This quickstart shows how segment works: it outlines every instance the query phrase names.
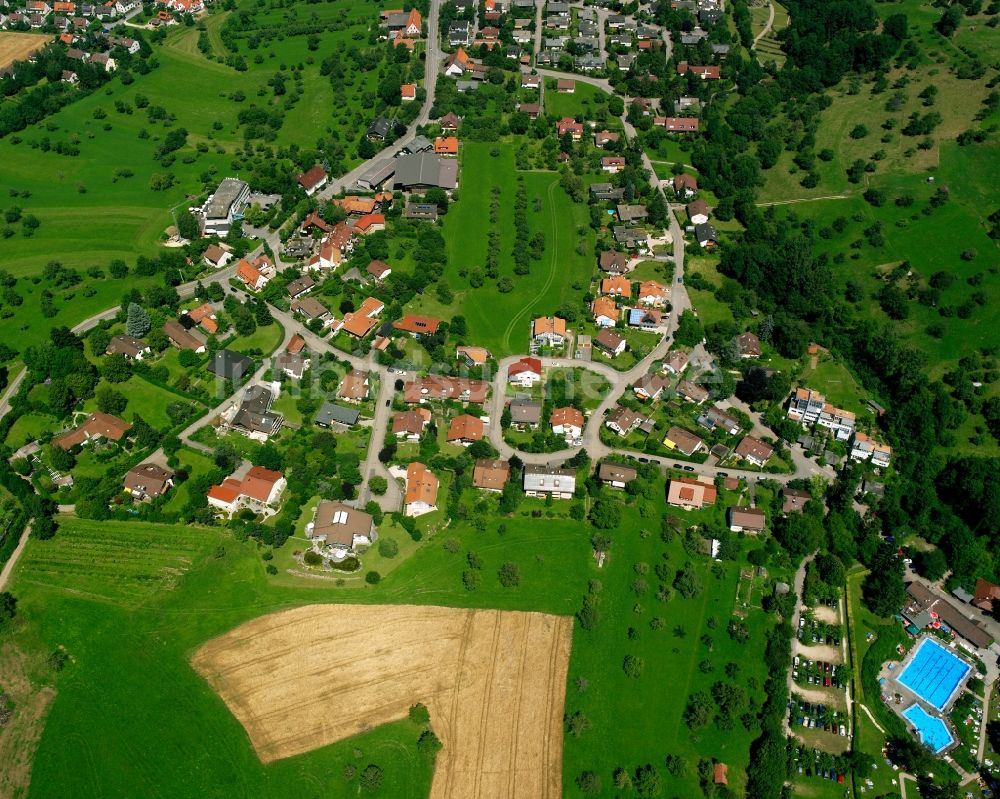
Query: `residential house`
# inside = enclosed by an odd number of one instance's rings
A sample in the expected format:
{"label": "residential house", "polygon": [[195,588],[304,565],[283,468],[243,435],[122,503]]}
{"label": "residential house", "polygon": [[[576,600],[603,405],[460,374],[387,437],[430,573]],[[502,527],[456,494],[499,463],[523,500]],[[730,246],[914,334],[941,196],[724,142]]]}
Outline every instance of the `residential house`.
{"label": "residential house", "polygon": [[454,132],[459,128],[460,122],[460,118],[451,111],[443,116],[437,121],[443,132]]}
{"label": "residential house", "polygon": [[320,302],[314,298],[310,297],[305,297],[293,300],[290,306],[292,312],[299,315],[310,322],[316,320],[322,324],[323,328],[334,327],[338,329],[340,325],[329,310]]}
{"label": "residential house", "polygon": [[609,278],[602,279],[601,284],[601,293],[608,295],[620,297],[630,298],[632,293],[632,283],[628,279],[621,275],[614,275]]}
{"label": "residential house", "polygon": [[601,251],[599,258],[599,266],[602,271],[612,274],[622,274],[626,272],[628,259],[627,255],[618,251],[610,250]]}
{"label": "residential house", "polygon": [[419,441],[426,427],[431,422],[431,411],[425,408],[418,408],[411,411],[399,412],[394,414],[392,422],[392,433],[398,439],[404,439],[408,441]]}
{"label": "residential house", "polygon": [[626,165],[625,158],[621,156],[606,156],[601,158],[601,167],[604,172],[615,174],[624,170]]}
{"label": "residential house", "polygon": [[643,415],[622,406],[618,406],[607,417],[604,424],[609,429],[621,436],[627,436],[645,422],[648,418]]}
{"label": "residential house", "polygon": [[466,413],[453,418],[450,422],[446,440],[450,443],[454,443],[466,446],[483,439],[485,430],[484,422],[478,417]]}
{"label": "residential house", "polygon": [[618,201],[623,199],[625,191],[623,187],[616,187],[609,183],[592,183],[590,186],[590,193],[593,199],[599,200]]}
{"label": "residential house", "polygon": [[473,477],[473,488],[501,493],[510,476],[510,465],[508,461],[500,459],[478,459],[475,463]]}
{"label": "residential house", "polygon": [[376,141],[383,141],[388,135],[393,126],[390,120],[380,116],[373,120],[366,131],[366,135],[369,140]]}
{"label": "residential house", "polygon": [[74,446],[87,444],[91,441],[106,439],[117,442],[121,440],[131,428],[131,424],[109,414],[97,411],[92,413],[77,427],[54,437],[51,441],[52,445],[68,451]]}
{"label": "residential house", "polygon": [[669,505],[683,508],[687,510],[698,510],[707,505],[711,507],[717,500],[717,491],[714,485],[690,478],[674,478],[669,481],[667,501]]}
{"label": "residential house", "polygon": [[307,196],[311,196],[324,187],[328,180],[328,176],[324,168],[319,165],[315,165],[308,170],[298,175],[297,181],[305,192]]}
{"label": "residential house", "polygon": [[223,420],[229,418],[228,426],[253,440],[265,441],[279,430],[283,422],[282,415],[272,411],[271,406],[275,396],[269,388],[261,385],[251,385],[246,389],[239,405],[233,410],[223,414]]}
{"label": "residential house", "polygon": [[472,39],[472,31],[470,22],[465,20],[456,20],[450,23],[448,34],[448,42],[451,47],[470,46]]}
{"label": "residential house", "polygon": [[561,469],[525,464],[523,472],[523,489],[527,497],[540,497],[551,496],[555,499],[572,499],[576,489],[576,475],[574,471],[566,469]]}
{"label": "residential house", "polygon": [[584,425],[584,417],[581,411],[571,406],[565,406],[553,410],[550,416],[550,424],[552,432],[556,435],[560,435],[571,440],[580,439]]}
{"label": "residential house", "polygon": [[420,338],[425,335],[434,335],[438,330],[441,324],[441,320],[430,317],[407,314],[400,319],[394,322],[393,327],[395,330],[409,334],[414,338]]}
{"label": "residential house", "polygon": [[822,394],[807,388],[799,387],[792,393],[786,414],[789,419],[800,422],[805,427],[814,424],[832,430],[837,440],[848,442],[854,432],[856,424],[855,413],[838,408],[827,402]]}
{"label": "residential house", "polygon": [[526,74],[522,74],[521,79],[521,88],[524,89],[539,90],[541,83],[541,77],[538,75]]}
{"label": "residential house", "polygon": [[438,155],[448,157],[452,157],[457,156],[459,148],[459,141],[457,137],[452,136],[446,137],[438,137],[434,140],[433,147],[433,152]]}
{"label": "residential house", "polygon": [[207,371],[224,380],[230,380],[237,384],[253,374],[255,368],[254,361],[247,356],[227,349],[223,349],[216,352],[207,365]]}
{"label": "residential house", "polygon": [[253,465],[243,478],[228,477],[219,485],[210,487],[207,496],[208,504],[230,514],[245,506],[257,512],[262,512],[274,507],[277,503],[287,483],[282,473]]}
{"label": "residential house", "polygon": [[298,353],[294,353],[283,352],[275,356],[273,363],[273,370],[284,374],[290,378],[297,380],[301,379],[306,371],[311,365],[312,360]]}
{"label": "residential house", "polygon": [[536,103],[520,103],[517,108],[518,111],[525,114],[529,119],[534,120],[538,118],[541,112],[541,106]]}
{"label": "residential house", "polygon": [[460,77],[466,72],[471,64],[471,61],[463,47],[459,46],[454,54],[447,57],[444,62],[444,75],[451,77]]}
{"label": "residential house", "polygon": [[782,512],[785,513],[802,511],[807,503],[812,499],[810,492],[805,490],[789,488],[786,486],[781,489],[780,494],[782,501]]}
{"label": "residential house", "polygon": [[380,231],[385,229],[385,216],[380,213],[376,214],[366,214],[348,223],[355,233],[362,235],[367,235],[371,233]]}
{"label": "residential house", "polygon": [[742,459],[758,467],[763,467],[772,456],[774,452],[773,447],[766,443],[752,436],[745,436],[738,445],[735,450],[735,454]]}
{"label": "residential house", "polygon": [[356,311],[345,314],[343,321],[343,329],[349,334],[358,338],[363,338],[379,325],[376,317],[384,310],[384,303],[372,297],[367,297]]}
{"label": "residential house", "polygon": [[508,382],[512,384],[527,388],[531,388],[542,380],[542,368],[540,359],[533,357],[524,357],[519,360],[511,364],[508,370]]}
{"label": "residential house", "polygon": [[484,381],[438,375],[429,375],[423,378],[410,381],[404,384],[404,401],[409,404],[416,404],[436,400],[453,400],[483,404],[488,394],[489,384]]}
{"label": "residential house", "polygon": [[481,347],[467,346],[460,346],[456,348],[456,359],[460,360],[470,367],[483,366],[492,357],[490,352],[486,349]]}
{"label": "residential house", "polygon": [[698,436],[684,429],[677,426],[672,426],[668,431],[663,441],[664,445],[670,450],[675,450],[687,456],[691,456],[705,447],[705,442]]}
{"label": "residential house", "polygon": [[716,762],[713,767],[713,783],[716,785],[728,786],[728,765],[721,762]]}
{"label": "residential house", "polygon": [[142,463],[131,468],[126,474],[124,480],[125,492],[129,494],[135,499],[142,500],[156,498],[166,493],[173,484],[172,479],[175,472],[153,463]]}
{"label": "residential house", "polygon": [[627,342],[624,336],[610,329],[602,329],[593,340],[594,346],[603,351],[609,357],[616,357],[625,351]]}
{"label": "residential house", "polygon": [[622,225],[615,225],[612,230],[613,235],[617,243],[629,249],[636,249],[646,245],[647,241],[647,236],[646,232],[640,229],[636,229],[628,228]]}
{"label": "residential house", "polygon": [[686,211],[690,221],[694,225],[703,224],[707,222],[710,217],[710,210],[707,204],[704,200],[699,199],[689,203],[686,207]]}
{"label": "residential house", "polygon": [[571,79],[557,79],[557,93],[572,94],[575,92],[576,81]]}
{"label": "residential house", "polygon": [[729,414],[717,407],[713,406],[702,415],[697,418],[697,423],[706,429],[712,431],[718,428],[723,430],[731,435],[738,434],[741,428],[739,420],[735,417]]}
{"label": "residential house", "polygon": [[669,132],[678,133],[691,133],[698,132],[699,128],[699,119],[692,117],[660,117],[658,116],[654,118],[654,126],[663,128]]}
{"label": "residential house", "polygon": [[621,464],[605,461],[599,465],[597,473],[598,480],[603,484],[616,489],[624,489],[628,484],[637,479],[638,474],[635,468]]}
{"label": "residential house", "polygon": [[673,182],[673,189],[678,199],[687,199],[693,197],[698,191],[698,186],[696,178],[694,176],[683,173],[674,177]]}
{"label": "residential house", "polygon": [[606,130],[598,131],[594,136],[594,142],[596,147],[603,148],[608,144],[618,142],[620,137],[618,133],[613,132]]}
{"label": "residential house", "polygon": [[676,390],[678,395],[686,401],[695,403],[696,405],[700,405],[708,399],[709,395],[709,391],[687,380],[681,380],[678,384]]}
{"label": "residential house", "polygon": [[519,396],[511,401],[509,407],[511,418],[511,427],[522,431],[536,428],[541,422],[542,402]]}
{"label": "residential house", "polygon": [[411,102],[416,100],[417,94],[417,84],[407,83],[401,85],[400,89],[401,99],[402,102]]}
{"label": "residential house", "polygon": [[556,123],[557,134],[561,137],[569,132],[573,141],[579,141],[582,139],[584,128],[583,124],[577,122],[572,118],[568,117],[564,117]]}
{"label": "residential house", "polygon": [[665,306],[669,303],[671,295],[671,288],[653,280],[642,281],[639,287],[638,300],[639,305],[661,308]]}
{"label": "residential house", "polygon": [[971,604],[988,614],[992,614],[996,616],[998,611],[1000,611],[1000,586],[983,579],[977,579]]}
{"label": "residential house", "polygon": [[626,321],[630,327],[638,327],[644,330],[654,331],[659,329],[663,322],[663,313],[657,309],[649,308],[629,308],[626,312]]}
{"label": "residential house", "polygon": [[437,221],[439,210],[437,205],[433,203],[417,203],[408,200],[405,206],[403,214],[404,218],[435,222]]}
{"label": "residential house", "polygon": [[851,442],[850,455],[851,459],[862,461],[870,460],[874,466],[881,468],[887,467],[891,459],[892,450],[890,446],[879,441],[859,431],[854,431]]}
{"label": "residential house", "polygon": [[766,516],[762,510],[748,507],[732,506],[727,509],[727,523],[731,532],[745,532],[755,534],[762,532],[765,528]]}
{"label": "residential house", "polygon": [[145,356],[151,352],[151,348],[144,342],[139,339],[126,335],[117,335],[110,340],[105,352],[106,355],[121,354],[128,360],[142,360]]}
{"label": "residential house", "polygon": [[256,264],[253,264],[242,258],[237,266],[235,277],[244,283],[249,290],[258,291],[267,285],[270,279]]}
{"label": "residential house", "polygon": [[318,544],[330,552],[334,560],[341,560],[355,553],[358,547],[371,545],[375,539],[374,519],[371,515],[338,501],[321,500],[318,504],[312,521],[305,526],[306,537],[312,541],[314,546]]}
{"label": "residential house", "polygon": [[753,333],[748,331],[739,335],[736,340],[737,347],[741,358],[746,359],[757,358],[761,357],[762,352],[759,338]]}
{"label": "residential house", "polygon": [[614,327],[620,317],[620,311],[614,300],[609,297],[602,296],[596,298],[591,304],[591,311],[594,322],[599,327],[605,328]]}
{"label": "residential house", "polygon": [[287,284],[286,289],[287,293],[292,299],[296,299],[302,296],[314,288],[316,284],[314,280],[308,276],[304,276],[296,279]]}
{"label": "residential house", "polygon": [[168,320],[163,326],[163,331],[172,344],[179,349],[187,349],[199,353],[205,352],[206,348],[206,344],[205,340],[188,330],[177,320]]}
{"label": "residential house", "polygon": [[562,346],[565,342],[567,337],[566,321],[562,318],[553,316],[554,317],[540,317],[533,320],[532,335],[535,342],[540,345],[554,347]]}
{"label": "residential house", "polygon": [[702,248],[711,249],[718,245],[719,240],[716,228],[712,224],[705,223],[695,225],[694,237],[697,242]]}
{"label": "residential house", "polygon": [[369,395],[370,385],[368,372],[363,370],[354,369],[345,375],[337,394],[338,398],[353,403],[359,403],[367,399]]}
{"label": "residential house", "polygon": [[336,424],[347,426],[351,426],[356,425],[360,417],[360,411],[356,408],[349,408],[329,402],[324,402],[317,414],[315,420],[316,425],[326,428],[329,428]]}
{"label": "residential house", "polygon": [[631,224],[645,220],[648,216],[648,212],[645,205],[635,204],[620,204],[616,206],[616,213],[620,221],[625,224]]}
{"label": "residential house", "polygon": [[203,258],[206,264],[214,268],[219,268],[224,267],[233,256],[231,251],[226,247],[215,244],[211,244],[203,254]]}
{"label": "residential house", "polygon": [[686,352],[675,350],[668,353],[663,362],[663,370],[668,373],[676,375],[681,375],[687,367],[689,359]]}
{"label": "residential house", "polygon": [[381,282],[391,274],[391,267],[383,261],[377,260],[372,260],[365,271],[377,282]]}
{"label": "residential house", "polygon": [[435,511],[437,507],[439,480],[425,465],[419,462],[411,462],[407,468],[406,491],[404,506],[404,512],[406,516],[414,517]]}
{"label": "residential house", "polygon": [[703,80],[717,80],[721,78],[721,70],[719,66],[705,65],[690,65],[687,61],[682,61],[677,66],[676,70],[678,75],[683,75],[690,72]]}
{"label": "residential house", "polygon": [[633,385],[633,393],[641,400],[655,400],[659,398],[664,388],[669,387],[669,381],[659,375],[651,374],[646,374],[639,378]]}

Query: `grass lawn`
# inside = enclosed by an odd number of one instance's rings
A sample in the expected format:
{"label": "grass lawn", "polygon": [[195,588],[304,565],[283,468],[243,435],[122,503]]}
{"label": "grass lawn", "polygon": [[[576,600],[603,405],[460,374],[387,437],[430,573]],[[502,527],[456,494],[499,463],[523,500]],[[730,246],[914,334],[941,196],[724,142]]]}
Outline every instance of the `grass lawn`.
{"label": "grass lawn", "polygon": [[254,333],[245,337],[239,337],[227,346],[227,349],[242,353],[247,353],[257,350],[267,356],[273,353],[283,340],[285,330],[276,320],[273,324],[265,326],[258,326]]}
{"label": "grass lawn", "polygon": [[598,87],[576,80],[573,93],[559,93],[556,89],[556,80],[551,78],[545,78],[546,83],[545,92],[545,113],[557,117],[570,117],[575,118],[580,115],[584,120],[594,120],[598,118],[597,113],[598,108],[607,109],[607,93]]}
{"label": "grass lawn", "polygon": [[190,479],[198,477],[213,471],[216,467],[211,457],[199,451],[187,448],[181,448],[176,455],[181,468],[188,472],[189,480],[181,483],[172,491],[164,507],[165,512],[179,512],[187,503],[190,498]]}
{"label": "grass lawn", "polygon": [[734,317],[728,304],[718,299],[712,290],[705,288],[694,288],[691,284],[689,276],[697,274],[714,287],[720,287],[724,279],[718,272],[719,257],[715,256],[702,256],[691,256],[685,259],[685,280],[693,308],[697,311],[700,321],[706,326],[718,323],[726,323],[734,321]]}
{"label": "grass lawn", "polygon": [[[712,725],[691,733],[679,718],[688,694],[724,678],[723,664],[737,662],[739,684],[749,685],[756,700],[764,678],[761,656],[766,617],[750,609],[750,642],[739,645],[726,634],[738,578],[737,563],[713,564],[697,555],[693,567],[704,590],[689,600],[675,595],[663,609],[651,593],[634,596],[635,564],[665,562],[675,571],[688,559],[677,540],[665,545],[656,532],[664,507],[662,482],[658,481],[653,499],[626,507],[605,568],[597,570],[585,528],[565,515],[569,502],[552,509],[529,501],[500,525],[486,513],[484,525],[458,521],[415,542],[386,528],[402,547],[378,586],[267,576],[259,547],[252,541],[241,543],[219,529],[64,519],[55,541],[31,540],[15,574],[13,588],[18,598],[18,623],[3,636],[39,663],[58,645],[71,657],[62,674],[41,670],[41,683],[55,682],[59,692],[48,714],[32,772],[32,795],[123,795],[154,790],[164,795],[222,795],[237,786],[244,795],[297,797],[354,795],[357,788],[342,781],[343,766],[377,763],[385,770],[383,796],[426,797],[431,773],[414,748],[418,730],[407,722],[389,725],[316,751],[262,767],[239,724],[187,663],[191,652],[206,640],[264,613],[313,602],[415,603],[575,613],[592,577],[602,581],[601,620],[594,631],[575,631],[567,711],[585,713],[593,727],[566,743],[564,782],[568,796],[581,769],[594,767],[609,785],[613,768],[662,763],[665,753],[678,752],[689,764],[700,757],[720,757],[730,764],[730,783],[742,788],[751,734],[738,723],[728,733]],[[483,560],[481,585],[470,593],[461,583],[470,549]],[[515,561],[521,573],[518,587],[502,588],[496,574],[505,561]],[[627,678],[620,669],[625,653],[642,657],[645,669],[638,679]],[[211,467],[207,459],[182,450],[179,459],[194,471]],[[697,789],[691,765],[677,784],[687,796]],[[655,631],[648,626],[654,615],[667,618],[667,627]],[[716,667],[706,674],[696,665],[709,658]],[[583,694],[574,685],[579,676],[590,682]],[[639,630],[634,642],[625,635],[628,625]]]}
{"label": "grass lawn", "polygon": [[846,365],[830,355],[822,354],[817,358],[817,365],[814,370],[808,362],[802,372],[799,382],[803,385],[823,393],[829,401],[837,407],[852,411],[860,416],[873,416],[872,411],[863,403],[868,394],[858,383]]}
{"label": "grass lawn", "polygon": [[31,412],[20,416],[11,427],[4,442],[6,446],[16,449],[29,442],[36,439],[44,433],[55,430],[58,424],[56,418],[50,415]]}
{"label": "grass lawn", "polygon": [[[451,207],[443,225],[448,257],[444,278],[455,293],[455,300],[450,306],[440,306],[433,291],[415,297],[406,311],[449,317],[461,313],[468,322],[468,343],[487,347],[497,358],[525,350],[533,317],[552,313],[565,302],[579,304],[594,270],[593,253],[594,234],[588,225],[587,206],[573,203],[560,186],[557,174],[545,172],[518,173],[514,167],[515,145],[469,142],[465,143],[462,153],[460,199]],[[523,176],[528,198],[529,233],[542,232],[546,239],[541,261],[532,261],[529,275],[515,276],[511,254],[514,244],[513,204],[518,176]],[[485,265],[490,224],[491,187],[501,188],[496,229],[500,232],[499,275],[512,279],[516,287],[510,293],[499,293],[493,280],[475,289],[470,285],[468,273]],[[499,151],[497,158],[489,154],[495,146]],[[541,211],[533,211],[536,200],[540,203]],[[576,251],[582,243],[583,255]]]}
{"label": "grass lawn", "polygon": [[[128,402],[120,417],[128,421],[132,418],[133,414],[137,414],[154,427],[161,430],[169,429],[173,424],[165,409],[174,402],[189,404],[191,400],[155,385],[134,374],[127,382],[118,385],[110,384],[103,380],[98,385],[98,389],[107,385],[125,396]],[[83,411],[89,413],[97,410],[97,401],[93,398],[84,402]]]}

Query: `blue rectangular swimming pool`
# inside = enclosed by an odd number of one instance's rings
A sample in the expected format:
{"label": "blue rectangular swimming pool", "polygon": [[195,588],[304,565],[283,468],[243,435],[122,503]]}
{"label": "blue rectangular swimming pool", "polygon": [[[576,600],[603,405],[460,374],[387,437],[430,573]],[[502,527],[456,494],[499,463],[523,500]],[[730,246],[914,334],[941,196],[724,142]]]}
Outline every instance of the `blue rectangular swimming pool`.
{"label": "blue rectangular swimming pool", "polygon": [[902,714],[916,729],[922,743],[927,746],[936,754],[940,752],[952,743],[954,739],[943,720],[929,715],[918,704],[914,704],[906,710]]}
{"label": "blue rectangular swimming pool", "polygon": [[967,663],[931,638],[925,638],[919,644],[909,663],[897,678],[898,682],[910,690],[931,706],[940,711],[944,708],[961,682],[972,668]]}

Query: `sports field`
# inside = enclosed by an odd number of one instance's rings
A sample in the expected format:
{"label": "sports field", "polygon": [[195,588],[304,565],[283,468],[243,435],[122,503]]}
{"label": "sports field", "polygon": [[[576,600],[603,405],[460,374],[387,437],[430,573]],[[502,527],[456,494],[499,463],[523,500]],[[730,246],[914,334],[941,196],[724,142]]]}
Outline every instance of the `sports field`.
{"label": "sports field", "polygon": [[561,795],[562,725],[565,679],[571,639],[572,619],[542,614],[411,606],[312,605],[257,619],[205,644],[193,657],[193,665],[216,688],[245,728],[262,761],[267,762],[303,753],[384,723],[405,718],[410,707],[419,701],[430,709],[431,724],[444,746],[438,759],[430,796],[434,799],[491,796],[555,797]]}
{"label": "sports field", "polygon": [[4,68],[17,61],[23,60],[42,46],[51,39],[50,35],[5,31],[0,33],[0,68]]}

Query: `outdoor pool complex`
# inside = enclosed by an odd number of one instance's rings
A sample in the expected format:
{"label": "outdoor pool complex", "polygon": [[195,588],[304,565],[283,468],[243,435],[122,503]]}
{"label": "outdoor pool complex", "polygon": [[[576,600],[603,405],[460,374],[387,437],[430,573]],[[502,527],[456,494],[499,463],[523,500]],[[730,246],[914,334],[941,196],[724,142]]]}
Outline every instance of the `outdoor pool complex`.
{"label": "outdoor pool complex", "polygon": [[896,680],[933,708],[942,711],[952,697],[963,680],[971,669],[967,663],[931,638],[925,638],[918,646],[909,663]]}
{"label": "outdoor pool complex", "polygon": [[927,746],[936,754],[940,752],[951,744],[954,740],[944,721],[930,715],[918,704],[914,704],[901,714],[916,728],[916,730],[922,743]]}

